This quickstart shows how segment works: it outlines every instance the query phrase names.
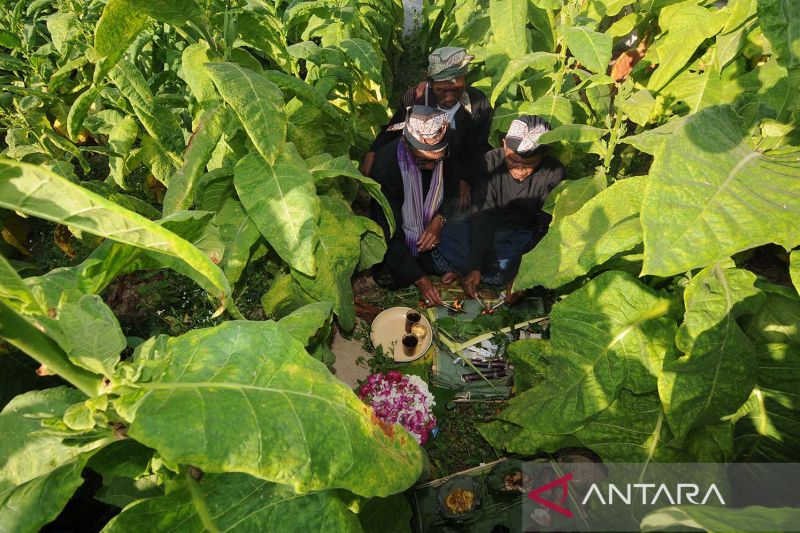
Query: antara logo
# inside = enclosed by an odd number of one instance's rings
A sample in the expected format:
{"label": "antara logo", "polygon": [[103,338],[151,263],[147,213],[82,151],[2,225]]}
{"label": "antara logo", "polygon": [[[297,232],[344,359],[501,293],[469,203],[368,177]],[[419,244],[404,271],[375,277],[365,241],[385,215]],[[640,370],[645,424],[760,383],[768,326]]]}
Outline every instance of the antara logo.
{"label": "antara logo", "polygon": [[[584,497],[580,505],[585,505],[593,499],[597,500],[601,505],[630,504],[634,501],[634,497],[637,493],[641,493],[641,503],[645,505],[669,504],[674,505],[689,503],[697,505],[704,505],[714,496],[721,506],[725,506],[725,502],[715,483],[711,483],[701,501],[695,500],[701,493],[700,487],[696,484],[688,483],[679,483],[671,492],[668,485],[664,484],[638,483],[623,485],[624,489],[620,489],[615,483],[608,484],[605,498],[597,484],[593,483]],[[569,509],[563,506],[569,494],[569,483],[573,478],[573,474],[569,473],[529,492],[528,497],[547,508],[570,518],[574,515]],[[561,496],[557,499],[559,503],[544,498],[541,494],[557,488],[561,488]],[[652,496],[648,498],[648,492],[651,488],[653,492],[649,492]]]}
{"label": "antara logo", "polygon": [[[603,505],[611,505],[618,503],[631,504],[636,493],[640,492],[642,505],[652,505],[663,504],[680,505],[686,503],[698,505],[705,505],[711,497],[715,496],[720,505],[724,506],[725,502],[716,485],[712,482],[701,501],[696,500],[701,491],[698,485],[690,483],[679,483],[671,492],[668,485],[662,483],[658,485],[649,483],[624,484],[624,490],[620,490],[616,484],[608,484],[606,499],[596,484],[592,484],[582,502],[584,506],[593,496]],[[648,499],[648,489],[653,489],[652,498]]]}

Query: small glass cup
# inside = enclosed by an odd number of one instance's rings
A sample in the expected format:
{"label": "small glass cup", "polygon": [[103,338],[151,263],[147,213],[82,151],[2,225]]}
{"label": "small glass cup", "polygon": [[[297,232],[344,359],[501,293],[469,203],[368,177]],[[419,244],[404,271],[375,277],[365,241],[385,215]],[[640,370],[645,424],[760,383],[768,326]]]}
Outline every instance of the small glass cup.
{"label": "small glass cup", "polygon": [[414,334],[408,333],[403,336],[402,341],[402,347],[403,353],[406,357],[410,357],[415,355],[419,341],[419,340]]}
{"label": "small glass cup", "polygon": [[428,333],[428,328],[421,323],[416,323],[411,328],[411,334],[417,337],[417,339],[421,342],[424,340]]}
{"label": "small glass cup", "polygon": [[410,310],[406,313],[405,328],[405,333],[412,333],[412,328],[415,324],[419,323],[421,319],[421,315],[418,311],[414,310]]}

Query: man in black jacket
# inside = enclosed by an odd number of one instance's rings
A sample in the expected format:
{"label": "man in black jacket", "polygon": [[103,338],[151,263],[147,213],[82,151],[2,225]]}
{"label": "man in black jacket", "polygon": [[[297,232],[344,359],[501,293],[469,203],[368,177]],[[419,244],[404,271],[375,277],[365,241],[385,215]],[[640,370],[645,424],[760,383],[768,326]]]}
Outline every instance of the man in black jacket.
{"label": "man in black jacket", "polygon": [[492,116],[492,110],[487,98],[481,91],[466,84],[465,79],[470,61],[475,57],[467,54],[464,48],[447,47],[437,49],[430,55],[427,79],[404,93],[399,107],[388,124],[377,137],[362,163],[362,173],[371,177],[374,160],[379,149],[399,137],[408,110],[413,104],[435,107],[447,114],[451,132],[449,166],[459,177],[459,208],[464,211],[470,203],[470,194],[481,174],[480,170],[482,155],[492,148],[488,141]]}
{"label": "man in black jacket", "polygon": [[[565,176],[565,167],[555,158],[547,155],[549,147],[538,142],[543,133],[550,130],[549,124],[540,117],[524,115],[513,121],[501,147],[485,154],[485,168],[487,175],[487,190],[480,209],[469,221],[469,252],[464,259],[451,258],[451,262],[466,271],[463,283],[465,291],[471,297],[477,297],[477,289],[483,273],[492,274],[506,285],[506,301],[513,302],[520,294],[511,294],[511,287],[518,270],[522,255],[532,249],[546,233],[551,217],[541,209],[548,195]],[[448,246],[455,246],[456,239],[452,239]],[[451,275],[446,281],[453,280]]]}
{"label": "man in black jacket", "polygon": [[436,249],[442,237],[442,230],[450,216],[458,209],[458,179],[450,168],[450,159],[445,160],[449,142],[449,127],[447,115],[436,108],[421,106],[413,106],[404,125],[401,138],[393,140],[377,151],[371,175],[379,184],[391,207],[395,223],[395,233],[390,235],[388,222],[379,206],[373,200],[372,217],[382,226],[387,243],[387,249],[382,265],[392,277],[396,288],[414,283],[428,304],[442,305],[439,292],[428,278],[427,274],[443,274],[451,270],[447,261]]}

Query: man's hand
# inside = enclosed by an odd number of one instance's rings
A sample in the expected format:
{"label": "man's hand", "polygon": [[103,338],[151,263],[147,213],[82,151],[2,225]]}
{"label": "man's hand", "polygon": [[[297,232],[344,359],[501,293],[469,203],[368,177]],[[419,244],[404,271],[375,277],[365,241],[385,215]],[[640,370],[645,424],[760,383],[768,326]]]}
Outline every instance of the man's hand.
{"label": "man's hand", "polygon": [[418,250],[420,252],[426,252],[430,250],[434,247],[439,244],[441,231],[444,224],[439,216],[433,218],[425,229],[417,242]]}
{"label": "man's hand", "polygon": [[371,169],[374,163],[375,157],[375,152],[367,152],[364,157],[361,164],[360,169],[361,173],[365,176],[370,176]]}
{"label": "man's hand", "polygon": [[465,292],[469,297],[477,299],[478,297],[477,290],[480,283],[481,272],[477,270],[473,270],[466,275],[463,280],[463,287]]}
{"label": "man's hand", "polygon": [[518,302],[525,295],[525,291],[512,292],[513,284],[514,280],[508,282],[506,287],[505,296],[504,300],[507,305],[512,305]]}
{"label": "man's hand", "polygon": [[459,195],[458,210],[462,212],[467,210],[469,208],[471,201],[471,186],[465,181],[461,180],[459,183]]}
{"label": "man's hand", "polygon": [[415,283],[420,293],[423,300],[425,301],[426,305],[434,305],[439,306],[443,305],[439,292],[431,281],[427,277],[423,276],[416,281]]}

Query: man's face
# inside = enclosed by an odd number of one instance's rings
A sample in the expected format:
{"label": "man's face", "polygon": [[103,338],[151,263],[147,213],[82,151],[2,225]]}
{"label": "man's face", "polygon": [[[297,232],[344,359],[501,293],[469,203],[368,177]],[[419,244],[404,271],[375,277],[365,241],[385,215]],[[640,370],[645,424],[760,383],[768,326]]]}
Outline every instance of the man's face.
{"label": "man's face", "polygon": [[435,151],[429,151],[419,150],[415,148],[411,148],[413,157],[419,169],[433,169],[436,164],[446,156],[446,148]]}
{"label": "man's face", "polygon": [[453,80],[443,81],[434,81],[431,85],[439,107],[443,109],[450,109],[459,102],[465,88],[465,81],[464,77],[458,77]]}
{"label": "man's face", "polygon": [[536,155],[525,158],[521,157],[512,150],[504,145],[504,152],[506,164],[510,174],[515,180],[522,181],[531,175],[539,165],[543,159],[543,155]]}

